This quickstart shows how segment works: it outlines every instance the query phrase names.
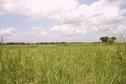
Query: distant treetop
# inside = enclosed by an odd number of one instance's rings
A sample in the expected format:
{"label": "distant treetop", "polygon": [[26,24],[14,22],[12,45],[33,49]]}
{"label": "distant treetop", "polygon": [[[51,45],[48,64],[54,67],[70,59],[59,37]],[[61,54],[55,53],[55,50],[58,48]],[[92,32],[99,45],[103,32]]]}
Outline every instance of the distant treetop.
{"label": "distant treetop", "polygon": [[114,37],[110,37],[106,36],[104,37],[100,37],[101,42],[104,43],[115,43],[115,42],[117,38],[113,36]]}

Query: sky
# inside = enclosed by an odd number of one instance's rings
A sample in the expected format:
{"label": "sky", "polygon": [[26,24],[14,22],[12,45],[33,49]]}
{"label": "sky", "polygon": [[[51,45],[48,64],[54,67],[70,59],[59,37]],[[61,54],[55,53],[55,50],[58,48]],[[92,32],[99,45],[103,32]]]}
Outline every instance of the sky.
{"label": "sky", "polygon": [[119,38],[119,39],[124,38],[125,40],[126,36],[126,0],[0,0],[0,37],[4,37],[4,42],[92,42],[99,41],[100,36],[115,36]]}

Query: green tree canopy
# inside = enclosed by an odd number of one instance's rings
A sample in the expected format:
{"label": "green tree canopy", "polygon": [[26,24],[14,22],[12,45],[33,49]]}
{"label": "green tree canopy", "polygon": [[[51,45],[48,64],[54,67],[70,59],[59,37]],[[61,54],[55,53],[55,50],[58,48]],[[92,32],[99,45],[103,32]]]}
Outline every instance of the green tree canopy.
{"label": "green tree canopy", "polygon": [[104,37],[100,37],[101,42],[104,43],[114,43],[116,41],[116,37],[110,37],[106,36]]}

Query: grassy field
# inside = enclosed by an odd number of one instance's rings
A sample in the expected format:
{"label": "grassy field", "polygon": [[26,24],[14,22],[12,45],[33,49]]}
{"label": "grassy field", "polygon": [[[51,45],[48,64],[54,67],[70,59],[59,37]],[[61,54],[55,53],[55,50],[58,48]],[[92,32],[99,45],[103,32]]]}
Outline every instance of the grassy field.
{"label": "grassy field", "polygon": [[74,45],[4,45],[0,46],[0,84],[126,84],[126,44],[122,44],[106,45],[99,44],[95,45],[91,44],[82,44],[78,45],[72,44]]}

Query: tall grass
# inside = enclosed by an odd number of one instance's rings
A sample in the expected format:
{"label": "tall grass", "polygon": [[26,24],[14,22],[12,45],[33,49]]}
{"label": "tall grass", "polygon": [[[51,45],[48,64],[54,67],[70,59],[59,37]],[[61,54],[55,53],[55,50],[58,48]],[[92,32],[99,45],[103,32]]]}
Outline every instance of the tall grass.
{"label": "tall grass", "polygon": [[87,44],[83,45],[65,45],[67,46],[61,45],[44,45],[32,46],[24,45],[26,46],[20,45],[0,45],[0,84],[125,84],[126,82],[126,72],[125,74],[126,68],[126,44],[103,45],[100,44],[94,45]]}

